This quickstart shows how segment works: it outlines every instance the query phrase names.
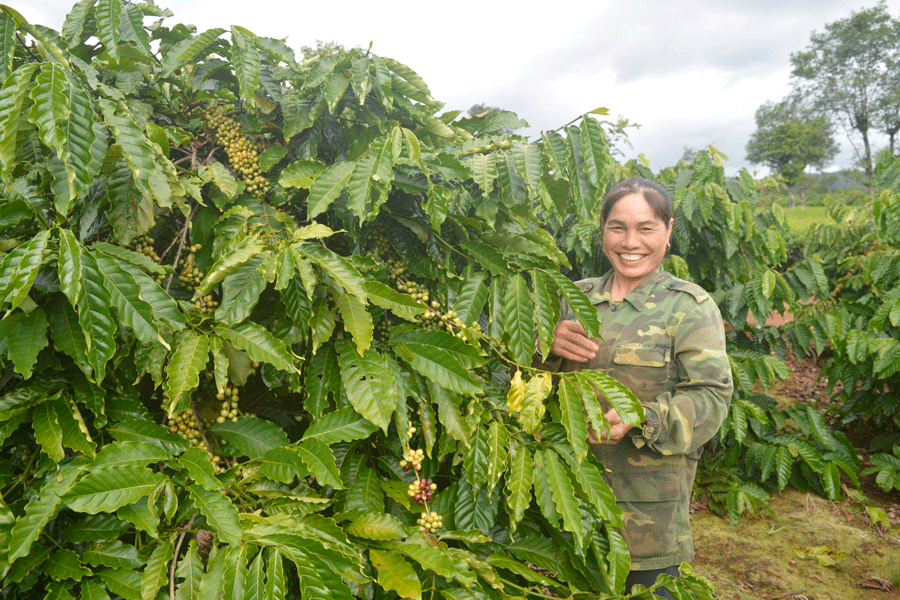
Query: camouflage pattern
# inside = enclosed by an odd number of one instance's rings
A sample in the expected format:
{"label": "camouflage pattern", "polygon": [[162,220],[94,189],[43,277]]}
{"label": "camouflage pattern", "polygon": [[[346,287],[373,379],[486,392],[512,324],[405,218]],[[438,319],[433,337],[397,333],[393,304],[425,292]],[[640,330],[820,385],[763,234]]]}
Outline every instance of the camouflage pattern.
{"label": "camouflage pattern", "polygon": [[[659,267],[622,301],[610,302],[612,271],[601,278],[585,280],[577,283],[600,313],[602,324],[600,347],[594,360],[584,363],[563,360],[558,368],[562,371],[594,369],[607,373],[631,389],[641,401],[647,417],[642,429],[634,428],[616,444],[592,445],[593,454],[608,468],[604,476],[613,489],[624,514],[624,534],[632,559],[631,570],[661,569],[693,559],[693,544],[689,518],[689,505],[697,464],[703,445],[715,435],[726,416],[733,389],[721,315],[714,301],[700,286],[678,279]],[[576,319],[567,305],[563,307],[562,319]]]}

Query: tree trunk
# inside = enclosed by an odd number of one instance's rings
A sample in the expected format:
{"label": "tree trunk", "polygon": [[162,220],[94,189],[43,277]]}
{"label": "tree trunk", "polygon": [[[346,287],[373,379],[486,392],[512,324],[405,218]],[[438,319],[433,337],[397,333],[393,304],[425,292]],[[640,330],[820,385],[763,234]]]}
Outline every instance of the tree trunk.
{"label": "tree trunk", "polygon": [[791,186],[788,186],[787,188],[789,196],[790,202],[790,209],[794,209],[795,207],[795,196],[793,190]]}

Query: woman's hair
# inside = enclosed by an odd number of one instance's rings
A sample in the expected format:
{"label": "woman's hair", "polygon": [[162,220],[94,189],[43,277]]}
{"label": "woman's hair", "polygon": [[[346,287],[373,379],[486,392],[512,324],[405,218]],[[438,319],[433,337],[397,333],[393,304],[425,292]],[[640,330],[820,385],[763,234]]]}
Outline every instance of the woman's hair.
{"label": "woman's hair", "polygon": [[649,179],[637,177],[632,177],[617,184],[609,190],[602,202],[601,214],[602,222],[605,223],[614,205],[622,198],[637,193],[641,194],[658,218],[660,218],[667,228],[674,214],[672,201],[667,191],[661,184]]}

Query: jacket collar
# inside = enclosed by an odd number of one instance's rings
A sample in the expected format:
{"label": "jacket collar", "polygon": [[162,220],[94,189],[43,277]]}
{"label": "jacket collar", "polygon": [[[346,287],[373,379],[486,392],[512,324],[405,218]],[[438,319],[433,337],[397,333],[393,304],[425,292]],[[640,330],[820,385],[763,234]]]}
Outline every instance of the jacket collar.
{"label": "jacket collar", "polygon": [[[626,296],[624,300],[628,302],[638,311],[642,310],[648,299],[665,273],[662,268],[662,265],[658,265],[654,271],[649,274],[639,285]],[[610,302],[612,283],[614,272],[611,268],[600,280],[596,289],[596,293],[592,294],[591,299],[592,303],[597,304],[601,302]]]}

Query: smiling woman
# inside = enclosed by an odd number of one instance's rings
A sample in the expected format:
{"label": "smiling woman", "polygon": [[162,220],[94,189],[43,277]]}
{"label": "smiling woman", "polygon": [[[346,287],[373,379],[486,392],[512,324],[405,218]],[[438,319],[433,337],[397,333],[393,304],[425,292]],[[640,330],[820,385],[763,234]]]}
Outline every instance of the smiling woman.
{"label": "smiling woman", "polygon": [[688,508],[701,446],[715,435],[727,414],[733,389],[721,315],[715,303],[703,289],[664,272],[659,266],[667,250],[673,223],[673,207],[666,189],[651,180],[632,178],[613,187],[604,199],[601,215],[604,220],[604,251],[614,268],[601,278],[581,281],[578,285],[596,307],[602,323],[601,339],[590,339],[566,306],[550,352],[563,358],[560,371],[597,370],[610,375],[633,391],[640,400],[647,418],[639,429],[624,423],[616,411],[607,404],[608,431],[588,431],[593,453],[607,468],[603,476],[612,487],[624,517],[624,535],[632,560],[625,590],[634,584],[652,585],[659,574],[677,575],[678,564],[694,558]]}

